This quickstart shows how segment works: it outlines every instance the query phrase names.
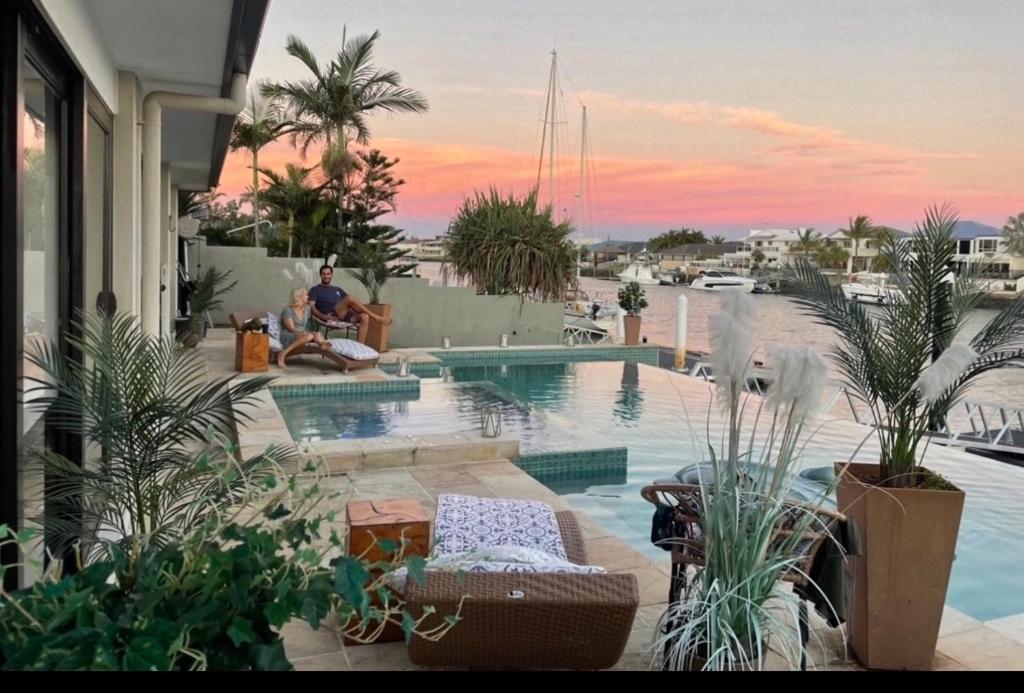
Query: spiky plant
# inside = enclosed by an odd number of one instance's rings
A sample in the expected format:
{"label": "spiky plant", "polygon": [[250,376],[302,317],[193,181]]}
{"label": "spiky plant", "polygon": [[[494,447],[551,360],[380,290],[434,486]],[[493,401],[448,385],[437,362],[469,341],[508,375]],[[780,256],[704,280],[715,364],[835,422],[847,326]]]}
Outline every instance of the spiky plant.
{"label": "spiky plant", "polygon": [[488,193],[476,192],[473,197],[465,200],[449,227],[446,241],[448,260],[460,280],[468,280],[481,294],[535,296],[543,300],[562,300],[567,289],[575,284],[574,271],[579,251],[569,238],[573,228],[567,222],[555,223],[551,205],[539,208],[536,187],[523,197],[516,197],[513,193],[505,197],[492,187]]}
{"label": "spiky plant", "polygon": [[201,524],[216,507],[232,500],[248,473],[262,465],[262,458],[236,463],[237,469],[226,473],[212,466],[206,450],[211,435],[227,434],[235,423],[251,418],[239,406],[250,402],[273,378],[259,377],[231,384],[232,377],[208,380],[203,357],[168,338],[149,336],[133,316],[89,313],[63,339],[83,356],[83,362],[67,357],[58,342],[42,343],[27,353],[28,360],[41,371],[28,391],[33,407],[45,415],[47,426],[76,435],[88,442],[82,466],[47,448],[30,452],[47,476],[46,533],[65,549],[78,542],[88,557],[104,554],[112,545],[128,548],[138,539],[163,543]]}
{"label": "spiky plant", "polygon": [[881,451],[881,477],[884,485],[899,487],[913,486],[925,482],[919,475],[919,445],[928,432],[943,421],[951,406],[963,396],[971,382],[984,372],[1007,366],[1024,367],[1024,297],[1007,305],[968,342],[978,356],[956,373],[947,374],[940,392],[921,392],[921,372],[940,357],[960,335],[970,310],[976,307],[983,294],[972,270],[952,281],[951,273],[955,252],[954,230],[958,217],[950,206],[928,209],[913,238],[903,243],[890,236],[880,250],[902,297],[876,310],[848,300],[817,269],[800,259],[784,270],[798,304],[817,321],[835,329],[839,342],[832,356],[849,391],[870,406]]}
{"label": "spiky plant", "polygon": [[755,344],[753,307],[748,295],[730,291],[722,310],[710,319],[716,400],[726,417],[727,434],[721,449],[707,443],[708,465],[698,465],[700,492],[698,514],[702,536],[704,561],[679,601],[671,603],[662,618],[657,651],[664,651],[662,665],[668,669],[730,670],[763,668],[769,637],[775,650],[795,670],[806,653],[799,629],[797,596],[780,586],[779,577],[797,568],[804,555],[804,538],[810,533],[828,533],[818,515],[819,503],[798,504],[788,499],[794,471],[806,437],[804,429],[828,379],[825,363],[815,351],[804,348],[777,347],[772,350],[773,384],[767,399],[752,397],[745,385],[750,376]]}

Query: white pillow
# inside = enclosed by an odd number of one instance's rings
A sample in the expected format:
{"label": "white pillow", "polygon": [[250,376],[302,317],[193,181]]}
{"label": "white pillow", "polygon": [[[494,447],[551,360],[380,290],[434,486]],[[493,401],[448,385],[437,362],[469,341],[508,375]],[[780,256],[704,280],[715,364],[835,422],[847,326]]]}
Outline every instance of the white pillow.
{"label": "white pillow", "polygon": [[[575,564],[539,549],[519,546],[494,546],[476,549],[461,553],[436,556],[425,562],[425,570],[452,572],[505,572],[528,573],[595,574],[607,574],[606,568],[600,566]],[[404,591],[408,571],[403,566],[389,575],[389,582],[393,588],[399,591]]]}
{"label": "white pillow", "polygon": [[278,352],[282,351],[284,347],[281,342],[277,339],[271,336],[269,339],[269,350],[272,352]]}
{"label": "white pillow", "polygon": [[281,323],[280,318],[278,315],[268,312],[265,318],[265,322],[267,326],[269,335],[272,341],[275,340],[280,344],[281,328]]}
{"label": "white pillow", "polygon": [[536,548],[553,555],[559,560],[567,560],[559,526],[552,507],[544,502],[516,499],[486,498],[444,493],[439,495],[435,523],[435,544],[432,556],[455,554],[490,547],[512,546]]}
{"label": "white pillow", "polygon": [[370,360],[379,358],[379,352],[357,341],[340,338],[332,338],[329,341],[334,352],[351,359],[360,361],[363,360]]}

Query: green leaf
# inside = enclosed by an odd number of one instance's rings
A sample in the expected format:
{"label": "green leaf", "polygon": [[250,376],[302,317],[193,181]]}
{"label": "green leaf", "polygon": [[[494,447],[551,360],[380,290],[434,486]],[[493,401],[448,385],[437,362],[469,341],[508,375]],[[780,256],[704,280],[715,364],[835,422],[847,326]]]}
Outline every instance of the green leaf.
{"label": "green leaf", "polygon": [[236,617],[227,631],[228,636],[237,647],[245,642],[252,643],[256,643],[256,636],[252,629],[250,621]]}
{"label": "green leaf", "polygon": [[124,666],[125,670],[165,671],[169,669],[170,662],[163,644],[155,638],[147,636],[138,636],[133,638],[125,655]]}
{"label": "green leaf", "polygon": [[284,604],[279,601],[275,601],[264,607],[264,614],[271,625],[278,628],[284,625],[290,618],[290,610]]}
{"label": "green leaf", "polygon": [[377,544],[384,553],[391,554],[395,554],[399,549],[401,545],[393,539],[381,538],[376,541]]}
{"label": "green leaf", "polygon": [[426,561],[423,557],[416,555],[411,555],[406,558],[406,565],[408,569],[409,575],[417,584],[423,584],[425,580],[425,569]]}
{"label": "green leaf", "polygon": [[361,615],[365,616],[368,605],[368,597],[364,587],[371,575],[362,562],[349,556],[340,558],[335,568],[334,587],[336,593],[355,608]]}
{"label": "green leaf", "polygon": [[260,645],[254,647],[255,657],[255,669],[263,671],[289,671],[294,668],[286,656],[282,640],[278,639],[276,641]]}

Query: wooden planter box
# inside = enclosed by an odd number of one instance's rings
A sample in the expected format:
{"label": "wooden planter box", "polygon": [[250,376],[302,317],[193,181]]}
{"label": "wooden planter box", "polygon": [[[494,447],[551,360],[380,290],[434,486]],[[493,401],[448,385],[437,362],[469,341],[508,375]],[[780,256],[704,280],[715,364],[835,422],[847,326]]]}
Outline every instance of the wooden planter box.
{"label": "wooden planter box", "polygon": [[624,316],[625,340],[625,345],[638,345],[640,336],[641,320],[640,316],[628,316]]}
{"label": "wooden planter box", "polygon": [[242,372],[264,372],[268,370],[269,358],[269,335],[261,332],[237,332],[236,337],[235,369]]}
{"label": "wooden planter box", "polygon": [[[382,354],[387,350],[390,327],[371,319],[367,330],[366,345]],[[391,304],[366,304],[367,309],[376,314],[381,316],[386,319],[391,317]]]}
{"label": "wooden planter box", "polygon": [[[880,465],[852,464],[837,485],[838,508],[853,522],[860,537],[861,555],[850,557],[854,581],[854,594],[847,622],[849,644],[857,659],[871,669],[929,670],[932,665],[958,533],[965,494],[959,490],[933,490],[877,487]],[[843,464],[834,466],[838,475]]]}

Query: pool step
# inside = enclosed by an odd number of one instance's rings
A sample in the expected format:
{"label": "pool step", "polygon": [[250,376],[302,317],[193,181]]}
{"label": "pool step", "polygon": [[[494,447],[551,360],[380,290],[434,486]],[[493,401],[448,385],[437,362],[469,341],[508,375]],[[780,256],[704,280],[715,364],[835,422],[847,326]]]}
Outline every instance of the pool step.
{"label": "pool step", "polygon": [[305,444],[309,454],[323,458],[331,472],[341,472],[362,469],[377,469],[446,464],[488,462],[498,459],[515,459],[519,453],[519,439],[514,437],[484,438],[477,432],[468,432],[464,434],[447,434],[387,437],[370,439],[319,441]]}

